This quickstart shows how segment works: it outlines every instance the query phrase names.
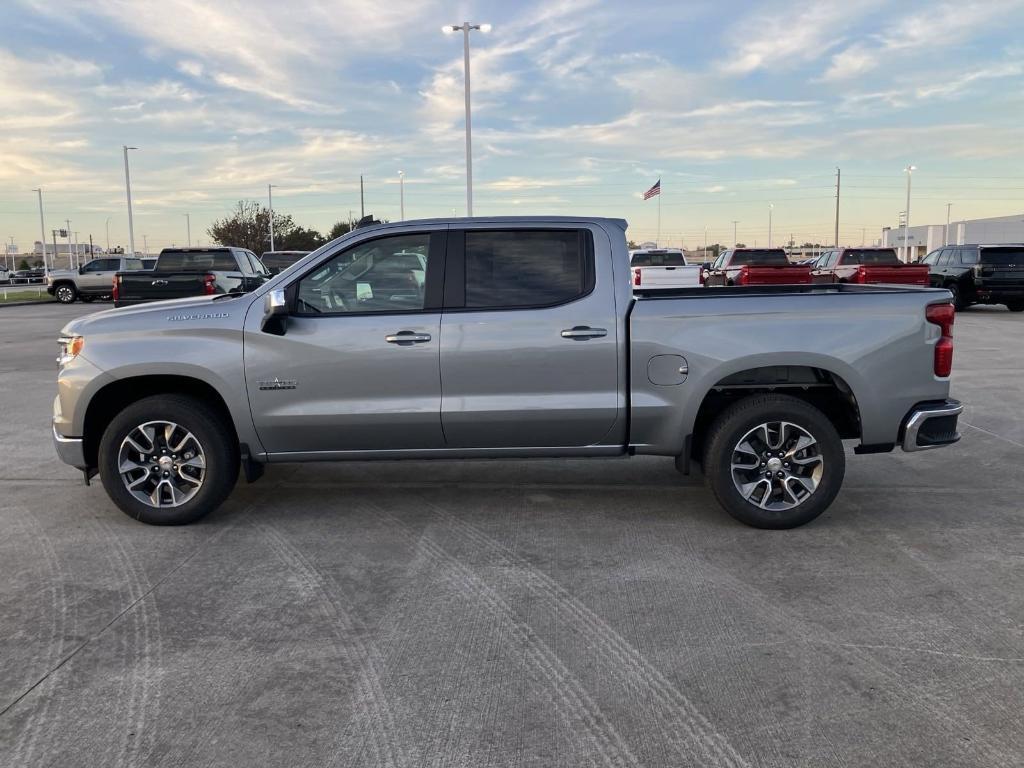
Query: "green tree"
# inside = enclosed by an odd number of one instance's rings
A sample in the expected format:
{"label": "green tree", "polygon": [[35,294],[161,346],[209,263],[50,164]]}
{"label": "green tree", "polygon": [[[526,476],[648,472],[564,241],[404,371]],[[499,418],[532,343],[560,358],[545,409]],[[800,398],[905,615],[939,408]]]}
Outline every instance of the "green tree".
{"label": "green tree", "polygon": [[350,222],[346,220],[341,220],[336,222],[327,235],[327,241],[333,240],[351,231],[352,230],[352,226]]}
{"label": "green tree", "polygon": [[27,259],[23,258],[18,265],[18,270],[27,270],[30,268]]}
{"label": "green tree", "polygon": [[297,226],[279,238],[275,235],[275,249],[280,250],[312,251],[327,242],[320,233],[314,230]]}
{"label": "green tree", "polygon": [[[230,215],[213,223],[207,230],[209,237],[215,242],[221,245],[245,248],[253,251],[258,255],[270,249],[270,236],[269,232],[270,210],[255,201],[240,200],[235,209]],[[275,248],[285,249],[279,243],[284,241],[296,228],[291,216],[274,212]]]}

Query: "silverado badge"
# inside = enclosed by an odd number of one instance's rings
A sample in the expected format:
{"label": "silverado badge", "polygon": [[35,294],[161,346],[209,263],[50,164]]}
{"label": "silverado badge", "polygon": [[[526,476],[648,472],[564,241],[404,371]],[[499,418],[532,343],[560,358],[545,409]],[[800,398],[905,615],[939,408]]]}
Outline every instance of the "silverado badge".
{"label": "silverado badge", "polygon": [[297,388],[297,380],[281,380],[275,376],[275,379],[271,381],[267,380],[257,382],[258,388],[260,390],[292,390]]}

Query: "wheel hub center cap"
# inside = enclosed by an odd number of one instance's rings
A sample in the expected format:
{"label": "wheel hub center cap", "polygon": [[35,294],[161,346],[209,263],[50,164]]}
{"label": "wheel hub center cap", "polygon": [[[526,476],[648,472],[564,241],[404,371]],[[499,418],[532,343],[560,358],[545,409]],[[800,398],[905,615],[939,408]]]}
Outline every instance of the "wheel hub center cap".
{"label": "wheel hub center cap", "polygon": [[779,471],[783,465],[782,460],[776,457],[770,458],[767,463],[767,470],[774,472]]}
{"label": "wheel hub center cap", "polygon": [[162,471],[170,471],[173,466],[173,459],[169,456],[162,456],[158,459],[158,463]]}

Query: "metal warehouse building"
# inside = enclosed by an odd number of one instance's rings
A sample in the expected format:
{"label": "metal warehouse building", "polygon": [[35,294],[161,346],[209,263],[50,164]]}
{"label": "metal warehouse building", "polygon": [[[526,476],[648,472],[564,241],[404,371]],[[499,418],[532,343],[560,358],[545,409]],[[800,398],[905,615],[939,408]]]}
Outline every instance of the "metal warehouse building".
{"label": "metal warehouse building", "polygon": [[[908,230],[907,240],[905,244],[903,228],[883,228],[881,245],[898,249],[903,260],[915,261],[933,250],[947,244],[984,243],[1024,243],[1024,213],[1014,215],[999,217],[951,222],[948,231],[945,224],[911,226]],[[907,259],[903,250],[909,244],[911,258]]]}

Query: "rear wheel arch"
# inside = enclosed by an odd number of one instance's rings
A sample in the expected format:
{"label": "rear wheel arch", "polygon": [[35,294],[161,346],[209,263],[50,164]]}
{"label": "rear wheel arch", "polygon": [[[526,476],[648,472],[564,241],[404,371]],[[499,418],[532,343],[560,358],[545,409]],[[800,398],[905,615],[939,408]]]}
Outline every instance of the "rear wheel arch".
{"label": "rear wheel arch", "polygon": [[719,380],[704,395],[695,416],[689,442],[690,457],[699,460],[702,456],[709,428],[719,413],[744,398],[771,393],[785,394],[808,403],[826,415],[834,423],[842,439],[860,439],[862,432],[860,407],[853,390],[843,377],[828,369],[814,366],[760,366],[733,373]]}
{"label": "rear wheel arch", "polygon": [[83,431],[85,460],[91,468],[97,466],[99,447],[103,432],[112,419],[131,404],[155,395],[180,395],[195,398],[216,412],[231,431],[229,437],[232,443],[238,444],[237,429],[226,401],[212,385],[195,377],[162,374],[130,377],[116,380],[105,385],[91,397],[85,413]]}

